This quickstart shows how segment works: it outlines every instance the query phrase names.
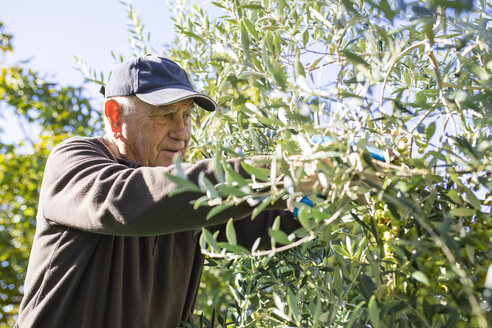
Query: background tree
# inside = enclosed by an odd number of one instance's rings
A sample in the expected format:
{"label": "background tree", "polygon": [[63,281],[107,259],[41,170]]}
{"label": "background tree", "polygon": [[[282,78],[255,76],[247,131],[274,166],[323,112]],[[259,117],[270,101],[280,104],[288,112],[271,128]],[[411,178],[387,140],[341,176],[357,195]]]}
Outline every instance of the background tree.
{"label": "background tree", "polygon": [[[34,234],[39,188],[41,184],[46,158],[53,146],[66,137],[73,135],[89,135],[101,130],[98,122],[99,114],[93,111],[88,99],[83,95],[81,88],[59,86],[55,83],[46,82],[36,73],[26,67],[14,65],[7,65],[0,61],[0,117],[9,111],[26,124],[27,128],[19,133],[21,142],[8,143],[0,139],[0,262],[1,269],[0,282],[0,327],[13,327],[22,295],[27,263]],[[13,51],[12,42],[12,35],[7,32],[2,22],[0,22],[0,50],[2,55]],[[38,126],[43,130],[40,138],[33,138],[30,132],[31,126]]]}

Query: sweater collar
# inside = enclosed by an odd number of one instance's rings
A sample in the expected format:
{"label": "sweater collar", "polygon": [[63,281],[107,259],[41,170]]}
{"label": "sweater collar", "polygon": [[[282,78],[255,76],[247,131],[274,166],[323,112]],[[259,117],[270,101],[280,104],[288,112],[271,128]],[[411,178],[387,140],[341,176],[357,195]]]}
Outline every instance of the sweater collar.
{"label": "sweater collar", "polygon": [[137,168],[141,166],[141,165],[122,156],[116,144],[110,140],[106,137],[102,137],[102,140],[104,144],[109,151],[114,160],[121,164],[122,164],[131,168]]}

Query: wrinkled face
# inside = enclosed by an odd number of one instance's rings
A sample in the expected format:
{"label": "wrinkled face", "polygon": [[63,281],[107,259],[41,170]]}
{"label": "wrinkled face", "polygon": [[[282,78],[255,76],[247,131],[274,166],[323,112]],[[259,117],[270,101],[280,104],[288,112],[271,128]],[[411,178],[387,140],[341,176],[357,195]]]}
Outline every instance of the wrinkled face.
{"label": "wrinkled face", "polygon": [[193,100],[189,99],[169,105],[159,107],[153,106],[142,101],[138,101],[134,112],[128,115],[124,115],[120,117],[122,125],[120,151],[123,156],[144,166],[168,166],[173,164],[173,157],[178,156],[183,160],[191,135],[191,115],[194,109],[194,104]]}

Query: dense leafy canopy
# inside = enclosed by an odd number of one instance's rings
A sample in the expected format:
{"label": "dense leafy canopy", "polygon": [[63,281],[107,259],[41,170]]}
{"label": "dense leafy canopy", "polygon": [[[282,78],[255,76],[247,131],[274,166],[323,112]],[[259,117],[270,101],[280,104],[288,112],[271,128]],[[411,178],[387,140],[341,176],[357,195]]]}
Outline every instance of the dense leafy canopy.
{"label": "dense leafy canopy", "polygon": [[[491,263],[492,223],[490,215],[491,183],[492,36],[490,22],[491,2],[431,1],[425,3],[398,1],[253,1],[223,0],[213,2],[213,15],[185,1],[174,5],[174,17],[179,36],[169,54],[192,72],[195,82],[217,98],[222,109],[216,113],[200,113],[192,157],[247,156],[257,154],[274,154],[270,171],[245,166],[255,177],[251,182],[229,175],[226,168],[216,175],[220,185],[212,186],[204,181],[199,187],[208,194],[195,204],[215,204],[216,212],[232,203],[247,202],[259,208],[278,198],[296,199],[302,180],[315,172],[317,189],[311,197],[314,207],[299,204],[299,219],[303,227],[290,237],[274,229],[269,233],[277,247],[268,251],[244,250],[234,245],[234,230],[229,228],[229,244],[216,242],[211,235],[203,234],[202,246],[210,257],[197,308],[205,314],[193,325],[210,326],[236,324],[240,326],[370,326],[377,327],[485,326],[492,321],[490,291],[484,288],[487,271]],[[367,150],[368,145],[384,150],[394,149],[396,159],[387,151],[385,164],[372,159]],[[292,156],[303,154],[307,159],[302,166],[292,162]],[[314,141],[321,136],[331,136],[334,142],[321,144]],[[293,248],[279,255],[279,248]],[[331,166],[319,158],[331,158]]]}
{"label": "dense leafy canopy", "polygon": [[[178,36],[165,55],[182,64],[197,86],[217,99],[221,108],[215,113],[197,112],[189,160],[217,157],[217,186],[204,179],[196,187],[176,176],[181,188],[200,188],[205,194],[194,205],[215,205],[210,215],[241,201],[256,207],[254,214],[278,198],[299,201],[306,180],[315,181],[311,195],[312,207],[296,202],[301,229],[289,236],[274,227],[269,231],[273,248],[247,250],[236,244],[233,224],[227,225],[227,242],[221,242],[204,230],[201,249],[209,255],[196,308],[196,317],[186,326],[311,327],[394,327],[484,327],[491,321],[492,286],[486,286],[487,271],[492,262],[491,178],[492,167],[491,124],[492,94],[491,1],[432,0],[425,3],[401,1],[217,0],[206,10],[183,0],[171,3]],[[31,122],[43,125],[43,141],[34,143],[31,155],[17,152],[18,145],[2,145],[0,248],[0,290],[2,325],[11,325],[20,298],[29,245],[32,239],[37,197],[45,157],[52,145],[68,134],[93,134],[88,122],[97,117],[78,89],[43,83],[37,74],[20,67],[2,67],[0,102],[5,109],[13,109]],[[269,170],[245,162],[244,168],[255,177],[248,180],[235,175],[220,159],[260,154],[273,155]],[[131,4],[127,2],[131,43],[137,55],[153,48]],[[369,145],[384,150],[385,163],[371,157]],[[1,50],[11,52],[10,37],[2,29]],[[88,71],[88,79],[103,83],[103,75]],[[319,136],[331,136],[331,142],[319,143]]]}

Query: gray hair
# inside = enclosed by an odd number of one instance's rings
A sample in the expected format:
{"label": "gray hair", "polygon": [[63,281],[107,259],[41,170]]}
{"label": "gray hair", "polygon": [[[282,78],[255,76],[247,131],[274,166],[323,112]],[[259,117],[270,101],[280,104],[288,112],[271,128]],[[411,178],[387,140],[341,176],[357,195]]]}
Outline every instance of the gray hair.
{"label": "gray hair", "polygon": [[[140,100],[136,96],[132,95],[133,96],[118,96],[107,98],[106,101],[110,100],[117,101],[118,105],[119,114],[123,116],[129,115],[135,111],[137,104]],[[113,139],[111,125],[107,117],[104,115],[104,123],[105,135],[111,139]]]}

